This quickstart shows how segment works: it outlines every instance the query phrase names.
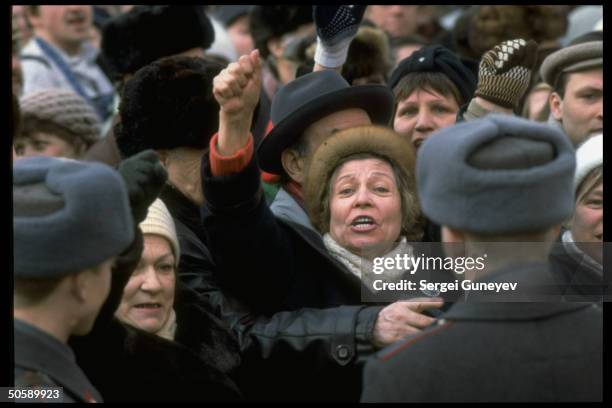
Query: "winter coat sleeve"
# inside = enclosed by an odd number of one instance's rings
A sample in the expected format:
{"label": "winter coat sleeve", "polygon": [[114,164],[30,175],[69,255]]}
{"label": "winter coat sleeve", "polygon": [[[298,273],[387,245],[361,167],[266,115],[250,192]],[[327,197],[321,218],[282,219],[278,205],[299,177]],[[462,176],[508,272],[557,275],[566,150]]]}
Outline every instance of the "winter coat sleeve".
{"label": "winter coat sleeve", "polygon": [[203,226],[208,238],[207,242],[215,262],[221,287],[233,289],[238,297],[248,305],[257,305],[258,310],[269,311],[279,310],[285,301],[295,277],[296,260],[294,254],[293,242],[285,228],[281,227],[278,221],[265,202],[258,167],[254,157],[242,172],[226,176],[212,177],[208,156],[204,157],[202,163],[202,185],[206,203],[202,208]]}

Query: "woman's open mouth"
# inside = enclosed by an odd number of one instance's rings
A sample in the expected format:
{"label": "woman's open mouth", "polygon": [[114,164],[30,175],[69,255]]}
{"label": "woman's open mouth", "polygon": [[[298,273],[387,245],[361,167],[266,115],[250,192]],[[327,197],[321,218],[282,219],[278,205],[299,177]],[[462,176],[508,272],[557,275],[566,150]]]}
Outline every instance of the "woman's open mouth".
{"label": "woman's open mouth", "polygon": [[371,217],[367,216],[357,216],[350,225],[352,230],[356,232],[367,232],[371,231],[377,227],[375,220]]}

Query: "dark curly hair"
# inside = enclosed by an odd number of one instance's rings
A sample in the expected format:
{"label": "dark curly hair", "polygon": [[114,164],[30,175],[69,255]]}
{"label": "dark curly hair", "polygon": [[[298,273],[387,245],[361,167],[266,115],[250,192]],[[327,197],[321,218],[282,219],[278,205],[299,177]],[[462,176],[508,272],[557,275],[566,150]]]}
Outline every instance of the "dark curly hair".
{"label": "dark curly hair", "polygon": [[115,128],[115,133],[118,147],[123,157],[128,157],[147,149],[169,149],[181,147],[206,148],[213,134],[217,132],[219,124],[219,106],[212,93],[213,79],[224,68],[221,64],[213,60],[180,56],[173,56],[158,60],[138,70],[132,78],[127,81],[119,108],[121,120]]}

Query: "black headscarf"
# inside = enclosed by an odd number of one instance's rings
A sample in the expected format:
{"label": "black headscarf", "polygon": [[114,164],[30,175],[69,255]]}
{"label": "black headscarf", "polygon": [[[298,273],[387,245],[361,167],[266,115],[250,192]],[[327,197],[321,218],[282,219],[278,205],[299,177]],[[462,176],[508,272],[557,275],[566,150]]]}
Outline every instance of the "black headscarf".
{"label": "black headscarf", "polygon": [[421,48],[413,53],[408,57],[402,60],[394,70],[391,75],[389,82],[389,86],[392,90],[406,74],[417,72],[439,72],[445,74],[457,87],[463,99],[464,103],[469,101],[472,97],[477,85],[477,63],[474,61],[462,60],[455,54],[445,47],[438,45],[434,45]]}

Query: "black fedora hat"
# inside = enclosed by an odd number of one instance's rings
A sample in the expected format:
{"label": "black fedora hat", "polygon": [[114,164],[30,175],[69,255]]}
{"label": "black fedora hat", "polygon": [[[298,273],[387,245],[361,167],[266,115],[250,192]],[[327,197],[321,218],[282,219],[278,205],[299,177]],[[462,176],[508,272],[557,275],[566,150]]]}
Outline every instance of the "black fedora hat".
{"label": "black fedora hat", "polygon": [[301,136],[304,130],[314,122],[326,116],[344,109],[357,108],[365,110],[374,124],[385,125],[389,124],[393,113],[394,100],[391,91],[384,85],[370,85],[350,86],[346,80],[335,71],[326,70],[307,74],[288,83],[277,92],[272,102],[270,115],[273,128],[260,144],[257,151],[260,167],[265,171],[277,174],[282,173],[281,153]]}

